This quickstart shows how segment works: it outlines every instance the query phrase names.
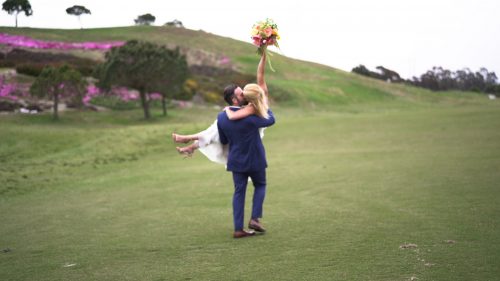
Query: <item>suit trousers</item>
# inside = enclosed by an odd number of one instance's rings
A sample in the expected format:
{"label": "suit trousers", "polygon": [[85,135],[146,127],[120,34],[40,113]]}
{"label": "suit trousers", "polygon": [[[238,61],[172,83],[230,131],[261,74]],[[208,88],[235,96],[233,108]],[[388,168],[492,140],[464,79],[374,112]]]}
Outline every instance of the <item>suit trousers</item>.
{"label": "suit trousers", "polygon": [[254,186],[254,192],[251,219],[257,219],[262,217],[263,209],[263,204],[266,192],[266,170],[264,169],[257,172],[233,172],[233,179],[235,188],[233,198],[233,209],[234,231],[243,230],[244,218],[244,212],[246,191],[249,177],[251,178]]}

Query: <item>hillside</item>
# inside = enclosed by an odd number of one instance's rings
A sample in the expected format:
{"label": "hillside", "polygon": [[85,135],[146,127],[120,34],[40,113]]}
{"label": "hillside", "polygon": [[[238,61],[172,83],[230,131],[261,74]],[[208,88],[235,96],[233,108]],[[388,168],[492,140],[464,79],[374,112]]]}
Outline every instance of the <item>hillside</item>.
{"label": "hillside", "polygon": [[[280,54],[275,54],[272,58],[273,67],[278,71],[274,73],[268,71],[267,81],[274,90],[274,96],[281,104],[298,105],[312,107],[357,103],[397,101],[431,104],[440,103],[487,102],[484,96],[472,93],[448,92],[434,92],[409,86],[392,84],[364,77],[323,65],[289,58]],[[189,53],[190,64],[209,64],[220,58],[228,58],[231,68],[245,74],[253,75],[259,58],[255,53],[255,47],[249,43],[219,36],[207,32],[171,27],[132,26],[127,27],[74,30],[41,29],[0,27],[0,33],[14,34],[27,36],[41,40],[71,42],[102,41],[124,41],[134,39],[150,41],[170,47],[178,46],[184,51]],[[103,52],[81,50],[73,51],[54,51],[50,52],[63,52],[86,58],[97,60],[103,60]]]}

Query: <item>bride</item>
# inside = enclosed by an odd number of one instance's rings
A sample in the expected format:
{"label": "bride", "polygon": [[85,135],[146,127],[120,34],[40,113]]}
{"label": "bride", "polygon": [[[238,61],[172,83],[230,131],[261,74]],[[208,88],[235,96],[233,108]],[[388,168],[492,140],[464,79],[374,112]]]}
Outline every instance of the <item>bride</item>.
{"label": "bride", "polygon": [[[267,85],[264,78],[264,73],[266,62],[266,52],[263,52],[257,70],[257,84],[248,84],[242,89],[236,85],[229,85],[224,90],[224,99],[230,106],[225,107],[224,110],[230,120],[238,120],[254,114],[263,118],[268,118],[267,114],[268,106],[268,92]],[[189,157],[198,149],[209,159],[214,162],[222,164],[227,164],[228,146],[220,143],[217,125],[217,119],[213,124],[205,130],[196,134],[190,135],[183,135],[172,133],[172,138],[175,143],[188,143],[193,141],[192,144],[182,147],[176,147],[179,153]],[[264,135],[263,132],[264,128],[259,129],[261,139]]]}

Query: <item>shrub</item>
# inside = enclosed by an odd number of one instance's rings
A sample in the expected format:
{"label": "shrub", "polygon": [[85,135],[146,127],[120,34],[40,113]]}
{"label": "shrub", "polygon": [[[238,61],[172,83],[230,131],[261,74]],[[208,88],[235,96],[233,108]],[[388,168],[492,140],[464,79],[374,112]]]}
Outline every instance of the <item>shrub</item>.
{"label": "shrub", "polygon": [[192,78],[190,78],[185,81],[182,87],[182,89],[173,95],[173,99],[180,100],[185,100],[183,101],[191,100],[198,90],[199,86],[196,80]]}
{"label": "shrub", "polygon": [[212,91],[203,91],[201,93],[204,100],[209,103],[221,104],[223,101],[222,95],[216,92]]}
{"label": "shrub", "polygon": [[62,67],[63,65],[67,65],[74,69],[78,70],[83,76],[90,76],[97,64],[97,62],[67,54],[59,54],[40,52],[32,52],[20,49],[14,49],[6,54],[4,59],[0,61],[0,66],[5,67],[15,67],[19,74],[21,73],[32,76],[37,76],[41,73],[41,69],[46,66],[58,67]]}
{"label": "shrub", "polygon": [[11,68],[13,68],[17,65],[13,62],[4,60],[0,60],[0,67]]}
{"label": "shrub", "polygon": [[45,65],[33,63],[34,64],[25,63],[27,64],[21,64],[16,66],[16,69],[17,73],[23,74],[36,77],[39,76]]}

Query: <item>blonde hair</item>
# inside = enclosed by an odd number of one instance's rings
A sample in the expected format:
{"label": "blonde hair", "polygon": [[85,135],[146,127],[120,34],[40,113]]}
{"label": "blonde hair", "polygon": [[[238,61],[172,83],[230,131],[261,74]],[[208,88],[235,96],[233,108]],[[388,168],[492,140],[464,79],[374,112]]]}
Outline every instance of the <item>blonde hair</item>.
{"label": "blonde hair", "polygon": [[248,84],[244,87],[243,91],[243,95],[246,101],[247,101],[253,105],[255,109],[255,114],[260,117],[268,119],[269,118],[268,111],[268,106],[266,101],[264,100],[267,98],[263,90],[259,85],[255,84]]}

